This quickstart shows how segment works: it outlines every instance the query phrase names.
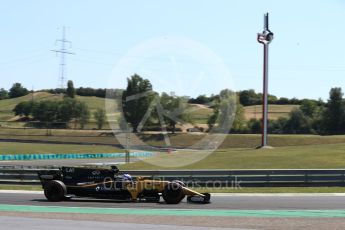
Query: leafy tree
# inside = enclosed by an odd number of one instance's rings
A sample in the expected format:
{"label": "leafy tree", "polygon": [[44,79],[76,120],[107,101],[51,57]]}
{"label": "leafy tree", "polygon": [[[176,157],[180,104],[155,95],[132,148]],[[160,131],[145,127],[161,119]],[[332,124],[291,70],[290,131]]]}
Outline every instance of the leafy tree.
{"label": "leafy tree", "polygon": [[90,116],[90,112],[86,103],[78,101],[76,104],[75,117],[76,121],[78,121],[81,129],[84,129],[85,125],[86,124],[88,123]]}
{"label": "leafy tree", "polygon": [[268,131],[269,133],[278,134],[282,134],[286,132],[286,128],[288,121],[288,119],[283,117],[280,117],[276,120],[269,120],[268,123]]}
{"label": "leafy tree", "polygon": [[71,98],[64,98],[64,101],[53,101],[47,100],[38,102],[28,101],[21,102],[16,105],[13,111],[16,115],[23,116],[27,116],[31,115],[34,120],[42,122],[47,124],[40,124],[40,126],[44,126],[53,123],[56,123],[52,125],[58,127],[66,127],[66,123],[73,119],[75,120],[75,124],[79,123],[82,129],[88,121],[90,116],[90,113],[87,105],[85,102],[81,102]]}
{"label": "leafy tree", "polygon": [[261,132],[262,128],[261,120],[254,118],[253,118],[249,120],[247,125],[251,133],[256,134]]}
{"label": "leafy tree", "polygon": [[316,113],[318,108],[317,103],[317,102],[311,100],[305,99],[303,101],[302,99],[302,103],[300,107],[300,108],[304,115],[308,117],[313,117],[315,113]]}
{"label": "leafy tree", "polygon": [[278,98],[276,96],[268,94],[268,104],[276,104],[278,100]]}
{"label": "leafy tree", "polygon": [[132,125],[133,132],[137,132],[138,126],[143,118],[147,110],[148,110],[153,99],[152,86],[149,80],[141,78],[139,75],[135,74],[127,79],[127,86],[126,90],[122,93],[122,107],[125,119]]}
{"label": "leafy tree", "polygon": [[52,94],[66,94],[66,89],[62,88],[57,88],[53,89],[44,89],[39,91],[45,92],[43,91],[48,92]]}
{"label": "leafy tree", "polygon": [[285,125],[286,132],[296,134],[306,133],[310,133],[311,127],[310,121],[303,113],[299,108],[295,108],[290,112],[288,121],[286,123],[286,127]]}
{"label": "leafy tree", "polygon": [[244,107],[239,103],[237,103],[236,108],[235,118],[234,119],[231,130],[235,132],[241,132],[245,129],[247,128],[246,123],[244,112]]}
{"label": "leafy tree", "polygon": [[243,122],[242,123],[242,118],[239,118],[236,122],[236,115],[240,115],[242,113],[240,108],[239,113],[236,109],[236,102],[237,100],[238,106],[239,104],[237,99],[236,101],[236,93],[228,89],[225,89],[221,91],[219,95],[219,99],[214,101],[215,105],[213,107],[214,111],[213,113],[208,119],[207,123],[210,131],[213,128],[216,132],[227,133],[233,124],[233,128],[237,128],[242,126]]}
{"label": "leafy tree", "polygon": [[260,95],[256,93],[253,89],[249,89],[251,90],[244,90],[239,92],[239,102],[244,106],[259,104],[262,100]]}
{"label": "leafy tree", "polygon": [[56,116],[57,121],[62,122],[69,122],[71,119],[76,117],[76,112],[77,100],[67,97],[62,100],[64,101],[58,102],[58,106],[57,117]]}
{"label": "leafy tree", "polygon": [[285,97],[281,97],[277,100],[279,101],[276,101],[276,104],[289,104],[289,99]]}
{"label": "leafy tree", "polygon": [[330,134],[339,134],[344,132],[345,130],[345,111],[343,97],[342,89],[340,88],[332,88],[330,91],[330,97],[328,100],[324,113],[322,117],[323,123],[322,128],[325,133]]}
{"label": "leafy tree", "polygon": [[323,98],[320,98],[316,101],[318,107],[319,106],[325,106],[325,102],[321,99]]}
{"label": "leafy tree", "polygon": [[24,115],[24,111],[23,107],[24,109],[24,103],[26,102],[21,102],[17,104],[12,111],[14,112],[16,116],[22,116]]}
{"label": "leafy tree", "polygon": [[24,96],[28,94],[30,92],[19,83],[14,83],[10,90],[9,91],[9,96],[10,98],[14,98]]}
{"label": "leafy tree", "polygon": [[75,98],[76,92],[75,88],[74,87],[73,81],[69,80],[67,84],[66,96],[71,98]]}
{"label": "leafy tree", "polygon": [[58,110],[58,102],[54,101],[41,101],[33,106],[32,109],[32,114],[34,119],[39,121],[46,122],[52,122],[56,121]]}
{"label": "leafy tree", "polygon": [[8,91],[3,88],[1,88],[0,91],[0,100],[6,99],[9,98]]}
{"label": "leafy tree", "polygon": [[20,116],[25,116],[27,117],[31,114],[34,102],[30,101],[25,101],[18,103],[13,110],[14,114]]}
{"label": "leafy tree", "polygon": [[301,100],[298,99],[294,97],[295,98],[293,98],[289,100],[289,104],[297,104],[295,105],[301,104]]}
{"label": "leafy tree", "polygon": [[98,108],[94,113],[95,114],[93,114],[97,124],[98,129],[102,129],[103,126],[106,120],[106,113],[104,109],[102,109]]}
{"label": "leafy tree", "polygon": [[189,103],[202,104],[206,104],[211,102],[212,101],[212,97],[208,97],[205,95],[199,95],[198,97],[194,99],[194,98],[189,99],[188,103],[189,101]]}
{"label": "leafy tree", "polygon": [[176,125],[179,121],[179,123],[183,123],[185,121],[190,121],[190,116],[186,112],[188,104],[186,99],[182,97],[179,97],[171,96],[165,93],[161,93],[163,94],[160,97],[160,104],[162,107],[163,111],[157,111],[159,112],[163,112],[163,118],[168,124],[172,129],[172,133],[175,133]]}
{"label": "leafy tree", "polygon": [[213,129],[216,123],[217,119],[219,115],[219,106],[217,105],[213,107],[213,111],[212,115],[209,116],[207,120],[207,123],[209,130]]}

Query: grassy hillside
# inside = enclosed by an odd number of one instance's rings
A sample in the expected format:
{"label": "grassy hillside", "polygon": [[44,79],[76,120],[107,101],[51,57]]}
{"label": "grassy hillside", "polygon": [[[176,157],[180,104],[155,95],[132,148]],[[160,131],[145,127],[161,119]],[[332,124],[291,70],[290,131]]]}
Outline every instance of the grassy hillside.
{"label": "grassy hillside", "polygon": [[55,95],[45,92],[38,92],[33,95],[31,93],[25,96],[11,99],[0,100],[0,120],[4,121],[10,119],[14,117],[14,115],[12,111],[15,106],[19,103],[24,101],[28,101],[33,99],[36,100],[61,100],[62,96],[60,95]]}
{"label": "grassy hillside", "polygon": [[[189,111],[194,122],[198,124],[207,124],[207,120],[210,115],[212,115],[213,111],[211,108],[201,105],[195,104],[191,104],[189,108]],[[269,105],[268,109],[268,118],[274,120],[280,118],[278,117],[283,117],[287,118],[289,114],[294,108],[298,108],[300,106],[298,105]],[[256,105],[252,106],[246,106],[244,107],[245,115],[246,120],[250,120],[251,118],[255,118],[260,119],[262,115],[262,106],[260,105]]]}
{"label": "grassy hillside", "polygon": [[88,106],[90,110],[91,113],[97,109],[99,108],[104,109],[105,109],[105,101],[110,99],[106,99],[93,96],[77,96],[76,98],[81,101],[85,102]]}
{"label": "grassy hillside", "polygon": [[[33,100],[39,101],[44,100],[62,100],[63,96],[60,94],[56,95],[45,92],[37,92],[32,95],[31,93],[25,96],[17,98],[2,100],[0,100],[0,121],[5,121],[13,119],[14,116],[12,110],[19,102]],[[213,113],[212,109],[206,106],[197,104],[190,104],[188,108],[188,112],[195,125],[201,124],[207,124],[207,120],[209,116]],[[269,119],[276,119],[279,117],[287,117],[289,112],[294,108],[298,107],[298,105],[269,105]],[[89,96],[77,96],[77,99],[87,103],[92,114],[97,108],[104,108],[106,99],[97,97]],[[257,105],[255,106],[248,106],[244,107],[245,111],[245,115],[246,119],[255,118],[261,118],[261,106]]]}
{"label": "grassy hillside", "polygon": [[[189,108],[189,112],[193,121],[198,124],[207,124],[207,120],[210,115],[212,115],[213,111],[212,109],[206,106],[195,104],[190,104]],[[278,117],[283,117],[287,118],[292,109],[297,108],[300,106],[298,105],[269,105],[268,115],[269,119],[270,119],[274,120],[280,118]],[[245,115],[246,120],[250,120],[251,118],[255,118],[260,119],[262,115],[262,106],[260,105],[256,105],[252,106],[246,106],[244,107]]]}
{"label": "grassy hillside", "polygon": [[[297,108],[300,106],[298,105],[269,105],[268,116],[268,118],[274,120],[280,118],[278,117],[283,117],[287,118],[289,113],[292,109]],[[262,106],[260,105],[255,105],[253,106],[248,106],[244,107],[245,111],[245,116],[247,120],[254,118],[260,119],[262,116]]]}
{"label": "grassy hillside", "polygon": [[213,111],[214,110],[206,106],[198,104],[189,104],[189,106],[187,112],[188,113],[189,113],[192,120],[197,124],[207,124],[207,121],[208,117],[212,115]]}
{"label": "grassy hillside", "polygon": [[[14,117],[14,115],[12,111],[15,106],[19,103],[25,101],[33,100],[37,101],[48,100],[61,100],[63,99],[63,95],[59,94],[56,95],[45,92],[36,92],[33,96],[32,93],[31,93],[25,96],[11,99],[0,100],[0,119],[1,121],[5,121],[9,120]],[[104,108],[105,106],[105,100],[106,99],[97,97],[89,96],[77,96],[77,99],[86,103],[89,107],[91,113],[97,109],[98,108]]]}

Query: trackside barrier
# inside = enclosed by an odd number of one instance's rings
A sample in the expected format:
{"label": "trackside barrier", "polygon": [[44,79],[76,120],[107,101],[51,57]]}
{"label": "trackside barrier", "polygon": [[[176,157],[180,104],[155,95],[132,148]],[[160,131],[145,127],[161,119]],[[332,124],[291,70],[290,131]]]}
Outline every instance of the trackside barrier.
{"label": "trackside barrier", "polygon": [[[201,187],[277,187],[306,186],[345,186],[345,170],[339,169],[310,169],[306,170],[300,169],[287,169],[282,170],[276,169],[278,170],[126,170],[121,173],[128,173],[136,177],[140,176],[157,179],[166,180],[180,180],[185,182],[188,186]],[[0,184],[27,184],[34,185],[39,184],[37,173],[38,170],[44,170],[43,168],[27,169],[19,169],[7,167],[2,167],[0,170]]]}
{"label": "trackside barrier", "polygon": [[[0,157],[0,161],[26,160],[46,160],[67,159],[84,159],[105,158],[123,158],[125,157],[125,153],[82,153],[78,154],[74,153],[60,153],[52,154],[46,153],[48,154],[1,154]],[[131,158],[132,157],[149,157],[153,156],[153,153],[149,152],[134,152],[130,153]]]}

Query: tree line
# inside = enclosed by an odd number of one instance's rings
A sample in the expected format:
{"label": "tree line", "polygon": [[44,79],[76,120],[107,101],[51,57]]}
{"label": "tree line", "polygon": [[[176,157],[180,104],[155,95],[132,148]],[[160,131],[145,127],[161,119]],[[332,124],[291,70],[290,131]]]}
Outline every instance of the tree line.
{"label": "tree line", "polygon": [[[109,97],[115,97],[123,93],[123,89],[111,89],[101,88],[81,87],[75,88],[73,87],[74,94],[80,96],[93,96],[102,98]],[[235,92],[237,93],[239,101],[241,105],[245,106],[256,105],[262,105],[262,93],[258,93],[252,89]],[[14,83],[8,91],[3,88],[0,88],[0,100],[4,99],[13,98],[24,96],[30,93],[30,92],[27,88],[23,87],[21,83]],[[302,99],[281,97],[279,98],[273,95],[268,94],[268,104],[279,104],[283,105],[288,104],[301,105],[304,100],[310,100],[314,102],[319,105],[326,105],[322,100]],[[188,98],[188,103],[201,104],[208,104],[216,100],[219,95],[212,94],[211,96],[204,95],[200,95],[195,98]],[[68,94],[67,90],[71,89],[68,85],[67,89],[58,88],[52,89],[45,89],[39,90],[42,92],[48,92],[54,94]],[[73,86],[73,81],[68,81],[67,85],[72,84]]]}
{"label": "tree line", "polygon": [[[122,94],[123,90],[121,89],[113,89],[99,88],[83,87],[79,87],[74,89],[75,91],[75,95],[82,96],[93,96],[101,98],[104,98],[109,97],[109,98],[118,96],[118,95]],[[68,89],[68,86],[67,89],[55,88],[57,89],[44,89],[39,91],[41,91],[48,92],[54,94],[66,94]]]}
{"label": "tree line", "polygon": [[[65,98],[61,101],[54,101],[50,100],[35,102],[37,101],[26,101],[18,103],[13,110],[15,115],[26,118],[25,120],[30,120],[33,125],[38,128],[72,128],[68,126],[70,122],[74,123],[74,129],[78,124],[81,129],[84,129],[86,124],[88,123],[91,117],[90,111],[86,103],[75,99],[69,98]],[[106,114],[104,109],[98,108],[93,114],[98,129],[102,129],[102,128],[106,122]]]}
{"label": "tree line", "polygon": [[[134,132],[138,132],[142,130],[152,130],[152,127],[157,127],[161,130],[165,129],[174,133],[177,124],[181,125],[185,123],[195,124],[191,118],[191,114],[188,97],[179,97],[175,95],[169,95],[164,92],[160,94],[153,91],[152,85],[149,80],[143,78],[136,74],[127,79],[127,86],[122,95],[121,102],[124,118],[120,123],[123,129],[127,129],[131,128]],[[218,94],[213,96],[212,100],[206,102],[213,110],[213,114],[209,116],[207,121],[210,131],[223,133],[228,131],[232,124],[233,129],[242,130],[245,125],[244,112],[243,106],[238,102],[236,92],[228,89],[224,89]]]}
{"label": "tree line", "polygon": [[[175,132],[177,123],[189,122],[193,124],[188,107],[188,103],[208,104],[214,111],[207,119],[209,130],[218,126],[219,131],[224,131],[220,125],[232,121],[231,133],[261,133],[261,119],[245,120],[244,105],[260,104],[261,95],[253,90],[248,90],[236,92],[224,88],[219,94],[209,96],[201,95],[194,99],[154,92],[151,82],[135,74],[127,79],[127,86],[125,90],[113,90],[114,95],[122,95],[121,102],[123,113],[123,118],[119,120],[119,124],[126,130],[130,125],[134,132],[161,128],[161,124],[165,129]],[[345,101],[341,88],[331,88],[328,101],[302,99],[304,100],[290,99],[288,104],[297,104],[301,106],[292,110],[287,118],[281,117],[276,120],[268,120],[268,133],[282,134],[286,133],[293,134],[345,134]],[[73,122],[83,128],[90,118],[90,112],[87,104],[75,99],[78,90],[74,88],[73,82],[69,80],[67,88],[64,92],[66,96],[62,101],[30,101],[18,103],[13,110],[16,115],[27,117],[42,124],[52,122],[59,126],[66,126],[66,122]],[[106,115],[104,110],[98,110],[93,114],[99,129],[103,127]],[[9,92],[11,96],[29,93],[19,83],[15,83]],[[277,98],[271,95],[269,99],[271,104],[280,104],[284,102],[284,98]],[[141,97],[136,97],[132,100],[128,100],[131,96],[145,94]]]}
{"label": "tree line", "polygon": [[[292,104],[299,105],[299,107],[293,109],[289,114],[287,118],[281,117],[275,120],[268,120],[268,132],[274,134],[317,134],[324,135],[345,134],[345,101],[342,90],[341,88],[332,88],[329,94],[329,98],[325,103],[322,100],[298,99],[277,98],[271,95],[268,98],[270,104]],[[248,121],[245,118],[244,110],[243,106],[254,105],[262,105],[262,93],[257,93],[253,90],[245,90],[236,93],[237,97],[236,114],[230,132],[233,133],[261,133],[262,129],[262,119],[257,119],[253,118]],[[214,114],[210,115],[207,122],[209,129],[212,129],[220,112],[219,96],[223,93],[222,92],[218,95],[212,95],[209,97],[201,95],[194,99],[189,100],[190,103],[198,103],[211,105]]]}
{"label": "tree line", "polygon": [[30,116],[32,121],[36,121],[35,125],[41,127],[51,126],[49,128],[67,128],[67,123],[73,120],[75,124],[75,127],[78,123],[82,129],[88,123],[90,116],[90,112],[88,107],[86,103],[70,98],[64,98],[64,100],[60,101],[47,100],[43,101],[26,101],[18,103],[13,110],[14,114],[19,116],[28,118]]}
{"label": "tree line", "polygon": [[[299,108],[294,108],[289,114],[288,118],[281,117],[276,120],[269,120],[268,125],[268,132],[275,134],[315,134],[326,135],[345,134],[345,100],[343,97],[343,93],[341,88],[332,88],[329,94],[329,98],[326,103],[318,103],[317,101],[309,100],[302,100],[301,104]],[[252,119],[248,121],[247,126],[242,132],[255,133],[261,133],[261,119]]]}
{"label": "tree line", "polygon": [[21,83],[14,83],[10,89],[8,91],[3,88],[0,88],[0,100],[11,98],[15,98],[27,95],[28,93],[29,95],[29,90],[22,86]]}
{"label": "tree line", "polygon": [[[238,99],[241,105],[246,106],[257,105],[261,105],[262,103],[262,93],[257,93],[252,89],[248,89],[250,90],[245,90],[236,92],[238,96]],[[308,100],[312,101],[319,105],[324,105],[324,102],[320,99],[321,100],[303,99],[292,98],[290,99],[285,97],[281,97],[279,98],[276,96],[269,94],[268,97],[268,103],[270,104],[287,105],[285,104],[301,105],[303,101]],[[209,96],[203,95],[199,95],[198,97],[194,98],[190,98],[188,102],[190,103],[201,104],[208,104],[215,100],[217,100],[218,95],[213,95]]]}
{"label": "tree line", "polygon": [[[16,116],[24,117],[31,120],[33,125],[37,127],[60,128],[68,128],[68,123],[72,121],[74,122],[74,127],[76,127],[78,123],[82,130],[89,121],[90,117],[90,111],[88,105],[84,102],[75,99],[75,90],[72,81],[68,81],[68,86],[66,90],[66,95],[62,101],[53,100],[33,101],[24,101],[19,103],[14,107],[13,111]],[[96,121],[98,129],[102,129],[102,128],[106,121],[106,115],[105,110],[99,108],[94,112],[93,116]]]}
{"label": "tree line", "polygon": [[[190,122],[191,120],[189,114],[187,113],[188,103],[188,99],[185,97],[177,97],[163,92],[161,95],[153,90],[152,85],[148,79],[144,79],[135,73],[134,75],[127,79],[127,88],[123,91],[121,99],[121,105],[123,112],[123,118],[120,122],[122,129],[127,129],[131,128],[133,132],[137,132],[147,130],[169,130],[173,133],[175,132],[177,123]],[[133,99],[130,98],[134,95]]]}
{"label": "tree line", "polygon": [[[113,89],[99,88],[97,89],[89,87],[84,87],[74,88],[73,83],[72,81],[68,81],[67,85],[67,89],[60,88],[52,89],[43,89],[39,91],[42,92],[48,92],[54,94],[71,94],[81,96],[93,96],[103,98],[116,96],[122,93],[123,89]],[[0,88],[0,100],[21,97],[27,95],[31,92],[20,83],[14,83],[10,89],[9,90],[3,89],[5,88]],[[72,90],[72,92],[70,91],[68,90]]]}

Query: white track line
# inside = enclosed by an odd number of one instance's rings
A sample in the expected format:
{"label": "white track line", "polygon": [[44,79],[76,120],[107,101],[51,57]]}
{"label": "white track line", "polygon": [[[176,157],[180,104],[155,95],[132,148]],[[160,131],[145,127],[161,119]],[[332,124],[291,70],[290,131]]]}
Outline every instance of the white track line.
{"label": "white track line", "polygon": [[234,197],[238,196],[255,197],[284,197],[303,196],[345,196],[345,193],[212,193],[211,195],[213,196]]}
{"label": "white track line", "polygon": [[0,193],[7,194],[43,194],[43,191],[37,191],[21,190],[0,190]]}
{"label": "white track line", "polygon": [[[340,197],[345,196],[345,193],[211,193],[211,196],[218,197],[238,197],[242,196],[251,197],[283,197],[304,196],[312,196],[316,197],[321,196],[319,197],[326,196],[336,196]],[[43,191],[37,191],[17,190],[0,190],[0,195],[1,193],[6,194],[11,194],[15,193],[20,194],[43,194]]]}

